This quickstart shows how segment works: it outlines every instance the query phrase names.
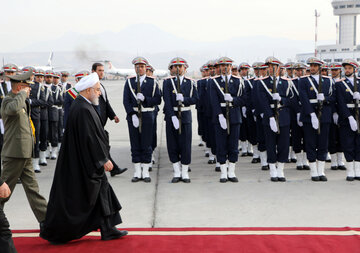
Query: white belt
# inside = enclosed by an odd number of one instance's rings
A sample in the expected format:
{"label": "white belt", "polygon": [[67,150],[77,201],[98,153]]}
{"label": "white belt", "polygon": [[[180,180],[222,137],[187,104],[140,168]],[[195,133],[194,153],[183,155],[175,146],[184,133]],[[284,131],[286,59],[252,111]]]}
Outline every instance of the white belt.
{"label": "white belt", "polygon": [[[154,107],[144,108],[143,106],[141,109],[141,112],[152,112],[156,109]],[[138,112],[138,108],[136,107],[132,108],[134,109],[134,111]]]}
{"label": "white belt", "polygon": [[62,106],[53,105],[52,108],[62,109]]}
{"label": "white belt", "polygon": [[[355,104],[353,103],[349,104],[347,104],[347,107],[350,108],[355,108]],[[360,109],[360,104],[359,107]]]}
{"label": "white belt", "polygon": [[318,100],[316,99],[309,99],[309,102],[312,104],[318,103]]}
{"label": "white belt", "polygon": [[[189,106],[187,107],[181,107],[181,111],[190,111],[191,109]],[[178,111],[178,107],[173,107],[174,111]]]}
{"label": "white belt", "polygon": [[[222,107],[226,107],[227,106],[226,103],[220,103],[221,108]],[[229,102],[229,107],[232,107],[230,104]]]}
{"label": "white belt", "polygon": [[[270,104],[271,109],[272,108],[275,108],[275,105],[274,104]],[[284,107],[283,106],[279,104],[277,107],[278,108]]]}

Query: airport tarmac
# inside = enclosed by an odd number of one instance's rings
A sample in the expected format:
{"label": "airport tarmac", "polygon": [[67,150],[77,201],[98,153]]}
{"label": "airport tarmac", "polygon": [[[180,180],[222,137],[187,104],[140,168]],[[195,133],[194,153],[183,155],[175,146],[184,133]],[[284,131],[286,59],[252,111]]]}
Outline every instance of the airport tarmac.
{"label": "airport tarmac", "polygon": [[[208,165],[204,153],[203,147],[198,147],[199,139],[197,132],[196,112],[193,108],[193,136],[191,172],[190,171],[191,184],[181,183],[172,184],[172,166],[167,155],[164,119],[161,109],[158,118],[158,147],[156,151],[156,162],[151,173],[152,183],[131,183],[133,172],[131,160],[129,139],[125,113],[122,103],[122,98],[124,81],[104,81],[112,107],[120,118],[120,123],[108,122],[106,128],[110,134],[112,156],[119,166],[130,168],[124,174],[111,178],[109,174],[109,180],[123,207],[121,211],[123,223],[117,227],[137,227],[141,228],[158,227],[346,227],[360,227],[360,181],[349,182],[345,181],[346,171],[330,171],[328,162],[326,172],[329,182],[312,182],[308,171],[297,171],[294,163],[286,164],[285,175],[288,181],[275,183],[269,180],[269,171],[260,171],[260,164],[250,164],[251,157],[239,157],[236,173],[240,183],[219,183],[220,173],[214,171],[214,165]],[[12,229],[38,229],[39,226],[31,210],[21,184],[17,186],[10,200],[5,206],[5,212],[8,218]],[[42,167],[42,173],[36,174],[39,184],[41,193],[48,199],[56,162],[49,160],[47,167]]]}

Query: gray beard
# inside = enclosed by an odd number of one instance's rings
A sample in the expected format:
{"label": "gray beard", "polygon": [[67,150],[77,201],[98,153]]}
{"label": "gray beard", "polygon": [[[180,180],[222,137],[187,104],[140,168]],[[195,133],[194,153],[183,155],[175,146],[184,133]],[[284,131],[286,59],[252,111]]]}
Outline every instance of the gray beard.
{"label": "gray beard", "polygon": [[99,104],[99,97],[95,97],[97,98],[93,98],[91,101],[92,104],[96,106],[100,105]]}

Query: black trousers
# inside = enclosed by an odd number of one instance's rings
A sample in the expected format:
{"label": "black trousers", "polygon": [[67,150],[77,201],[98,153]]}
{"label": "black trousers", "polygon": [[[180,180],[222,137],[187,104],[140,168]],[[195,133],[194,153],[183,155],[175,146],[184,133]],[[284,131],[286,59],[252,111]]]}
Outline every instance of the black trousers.
{"label": "black trousers", "polygon": [[[0,134],[0,155],[2,150],[3,144],[3,134]],[[1,175],[1,171],[2,165],[1,156],[0,158],[0,177]]]}
{"label": "black trousers", "polygon": [[41,151],[46,151],[47,149],[47,141],[48,133],[49,129],[48,120],[41,120],[40,123],[40,144],[39,146]]}
{"label": "black trousers", "polygon": [[3,211],[2,207],[0,207],[0,252],[3,253],[15,253],[17,252],[14,245],[12,238],[12,234],[10,229],[9,228],[9,224],[7,219]]}
{"label": "black trousers", "polygon": [[63,109],[59,109],[59,113],[58,130],[58,142],[61,143],[62,141],[63,136],[64,124],[64,116]]}
{"label": "black trousers", "polygon": [[49,121],[49,140],[51,144],[52,147],[57,147],[59,142],[58,127],[58,121]]}

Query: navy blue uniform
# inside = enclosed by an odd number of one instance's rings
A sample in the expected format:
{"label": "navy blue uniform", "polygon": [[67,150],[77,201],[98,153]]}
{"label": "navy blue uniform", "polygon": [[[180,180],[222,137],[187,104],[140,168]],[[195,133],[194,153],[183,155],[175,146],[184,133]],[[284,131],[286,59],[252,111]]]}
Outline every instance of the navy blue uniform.
{"label": "navy blue uniform", "polygon": [[48,108],[49,120],[49,138],[52,147],[57,147],[59,142],[59,114],[61,115],[63,114],[58,112],[63,109],[62,108],[63,104],[63,99],[62,90],[60,86],[56,85],[52,85],[51,88],[52,92],[50,96],[52,96],[53,100],[53,104],[52,106]]}
{"label": "navy blue uniform", "polygon": [[245,88],[240,85],[240,78],[235,76],[231,76],[228,82],[228,92],[233,97],[233,101],[229,103],[230,105],[229,114],[229,118],[230,128],[230,132],[229,136],[226,129],[221,128],[218,117],[222,113],[226,118],[226,103],[224,99],[225,87],[225,82],[222,76],[218,76],[209,80],[210,93],[212,112],[212,121],[215,126],[216,150],[216,154],[217,160],[221,165],[225,164],[228,159],[230,163],[236,163],[238,160],[239,149],[238,151],[238,143],[240,132],[240,125],[242,121],[241,110],[240,108],[246,104],[246,97]]}
{"label": "navy blue uniform", "polygon": [[280,134],[276,133],[271,130],[269,120],[271,117],[275,117],[274,108],[274,101],[272,96],[273,88],[273,80],[270,76],[265,78],[259,79],[258,84],[258,99],[262,112],[264,113],[262,121],[265,135],[265,140],[267,155],[267,161],[272,164],[277,162],[284,163],[288,160],[289,148],[290,115],[289,111],[290,101],[289,97],[292,95],[292,91],[289,87],[288,81],[282,78],[278,80],[277,89],[277,93],[279,93],[281,100],[278,104],[279,119],[278,122]]}
{"label": "navy blue uniform", "polygon": [[[348,118],[349,116],[353,116],[355,119],[355,107],[354,103],[353,96],[354,87],[349,79],[345,77],[345,80],[342,80],[336,83],[336,96],[339,114],[340,136],[342,147],[346,161],[349,162],[355,161],[360,163],[360,135],[355,132],[351,130]],[[360,82],[358,79],[357,84],[359,88]],[[348,87],[345,86],[344,83],[345,82]]]}
{"label": "navy blue uniform", "polygon": [[149,77],[147,76],[141,84],[141,93],[144,95],[145,99],[142,103],[142,130],[139,134],[139,128],[134,128],[132,120],[132,115],[137,114],[138,106],[136,97],[137,91],[137,84],[136,77],[128,78],[125,84],[123,96],[123,102],[127,115],[126,120],[127,118],[130,139],[132,160],[133,163],[142,163],[147,164],[151,163],[152,150],[153,130],[155,119],[155,115],[154,113],[155,107],[161,103],[161,94],[157,83],[153,77]]}
{"label": "navy blue uniform", "polygon": [[[328,150],[329,148],[329,153],[332,154],[341,153],[342,151],[339,133],[339,126],[335,124],[335,123],[332,116],[331,121],[329,133],[329,145]],[[338,113],[338,107],[337,103],[333,103],[332,106],[332,114],[337,113]],[[337,84],[335,82],[333,78],[332,80],[334,84],[335,83],[333,86],[333,91],[335,95],[336,93],[336,89],[339,84]],[[341,86],[342,84],[342,83],[340,84]]]}
{"label": "navy blue uniform", "polygon": [[251,99],[253,103],[253,111],[254,109],[253,115],[255,116],[256,120],[256,126],[257,138],[258,148],[259,152],[263,152],[266,151],[265,138],[263,126],[262,122],[263,120],[262,116],[263,116],[262,108],[261,107],[258,98],[259,89],[262,84],[259,80],[260,79],[255,79],[253,83],[253,88],[251,91]]}
{"label": "navy blue uniform", "polygon": [[194,81],[186,77],[185,76],[180,85],[180,90],[184,97],[183,106],[181,109],[181,135],[178,130],[175,129],[172,122],[172,116],[178,116],[176,96],[176,83],[177,85],[176,77],[171,77],[163,81],[163,96],[165,104],[164,106],[166,126],[166,131],[167,147],[169,158],[172,163],[176,163],[180,161],[182,165],[189,165],[191,162],[191,153],[192,131],[192,119],[190,106],[196,104],[198,100],[198,92]]}
{"label": "navy blue uniform", "polygon": [[[253,111],[255,110],[255,107],[252,95],[253,94],[254,86],[254,80],[253,78],[248,80],[244,80],[245,89],[246,95],[246,122],[247,140],[250,144],[255,145],[257,144],[257,138],[256,123],[254,119],[254,115]],[[241,130],[240,133],[241,135]]]}
{"label": "navy blue uniform", "polygon": [[[324,97],[321,119],[319,119],[320,125],[320,136],[312,126],[310,113],[317,113],[318,107],[317,95],[318,83],[313,76],[307,76],[301,78],[299,82],[299,89],[301,105],[301,113],[300,120],[304,123],[305,148],[309,162],[315,162],[316,160],[325,161],[328,150],[328,142],[329,130],[332,117],[332,105],[334,102],[335,97],[333,93],[331,79],[324,76],[322,78],[322,85]],[[315,87],[315,88],[311,85],[311,81]]]}
{"label": "navy blue uniform", "polygon": [[207,81],[207,78],[203,78],[197,81],[198,98],[199,97],[198,101],[196,105],[197,112],[198,128],[198,135],[201,136],[202,140],[205,141],[206,141],[205,132],[206,121],[205,114],[205,106],[204,96],[206,93],[206,89],[205,89]]}
{"label": "navy blue uniform", "polygon": [[45,97],[45,105],[41,106],[40,119],[41,117],[40,126],[40,151],[46,151],[47,149],[47,145],[49,129],[49,115],[48,110],[53,106],[54,102],[51,89],[51,85],[43,85],[44,89]]}

